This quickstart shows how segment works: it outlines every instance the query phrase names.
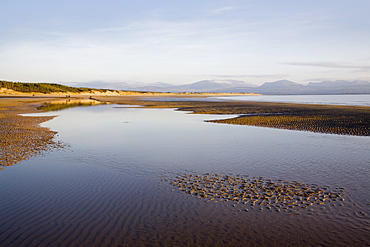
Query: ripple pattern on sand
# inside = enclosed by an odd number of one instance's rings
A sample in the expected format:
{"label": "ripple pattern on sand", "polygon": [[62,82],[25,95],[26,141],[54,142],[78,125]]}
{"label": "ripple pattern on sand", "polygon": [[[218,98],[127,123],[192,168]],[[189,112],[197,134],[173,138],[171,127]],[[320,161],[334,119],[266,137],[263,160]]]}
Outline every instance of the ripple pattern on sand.
{"label": "ripple pattern on sand", "polygon": [[[60,124],[60,136],[73,146],[69,149],[34,158],[0,171],[0,246],[204,246],[306,246],[363,246],[370,242],[368,189],[369,185],[369,140],[361,137],[345,137],[247,127],[207,124],[197,115],[182,116],[178,111],[175,116],[168,110],[160,113],[156,110],[145,112],[119,109],[118,114],[128,113],[124,117],[113,115],[101,117],[100,113],[89,119],[88,108],[84,108],[85,114],[79,119],[85,128],[76,125],[72,131],[61,128],[69,122],[69,117]],[[276,184],[280,178],[286,179],[288,185],[300,187],[317,183],[322,190],[325,185],[331,186],[324,192],[330,192],[340,187],[346,188],[345,195],[341,195],[338,201],[331,200],[299,210],[299,214],[268,209],[265,204],[255,206],[231,200],[216,203],[184,193],[176,187],[161,183],[160,174],[176,174],[187,169],[203,176],[207,172],[235,177],[240,173],[249,174],[267,185],[269,177]],[[75,107],[73,116],[74,122],[80,113]],[[110,111],[106,106],[98,106],[101,112]],[[105,127],[95,132],[96,125]],[[178,119],[170,124],[169,118]],[[133,124],[120,124],[128,120]],[[304,185],[296,184],[291,181],[298,181]],[[106,119],[115,119],[113,124]]]}
{"label": "ripple pattern on sand", "polygon": [[[204,174],[190,173],[178,173],[175,178],[167,178],[173,186],[177,187],[182,192],[201,198],[205,198],[207,202],[215,202],[231,201],[235,202],[234,207],[239,203],[251,205],[253,210],[255,205],[260,210],[272,210],[288,212],[295,214],[299,214],[298,210],[306,209],[315,205],[334,204],[343,206],[342,202],[346,200],[342,197],[345,193],[345,188],[339,188],[331,189],[327,187],[320,187],[316,184],[306,184],[295,181],[289,181],[280,179],[276,180],[271,179],[252,177],[250,179],[249,175],[224,175],[208,173]],[[243,209],[248,212],[249,208]]]}

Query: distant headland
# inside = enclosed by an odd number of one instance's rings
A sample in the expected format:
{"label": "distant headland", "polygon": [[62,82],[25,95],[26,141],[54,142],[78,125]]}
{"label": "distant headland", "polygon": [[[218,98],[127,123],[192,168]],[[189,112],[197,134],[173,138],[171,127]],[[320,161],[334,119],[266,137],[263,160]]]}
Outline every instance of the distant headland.
{"label": "distant headland", "polygon": [[159,95],[163,96],[170,95],[233,95],[260,95],[255,93],[231,93],[209,92],[176,92],[178,93],[170,92],[156,92],[146,91],[124,90],[102,89],[83,87],[72,87],[60,84],[54,83],[28,83],[20,82],[4,81],[0,81],[0,95],[31,95],[38,96],[43,95],[64,96],[68,97],[72,95],[88,95],[111,96],[138,95]]}

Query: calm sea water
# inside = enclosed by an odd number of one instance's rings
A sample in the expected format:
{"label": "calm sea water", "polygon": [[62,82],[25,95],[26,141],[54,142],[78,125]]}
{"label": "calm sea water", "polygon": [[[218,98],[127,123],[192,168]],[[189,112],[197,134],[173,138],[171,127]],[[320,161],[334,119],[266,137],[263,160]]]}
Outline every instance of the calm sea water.
{"label": "calm sea water", "polygon": [[[225,125],[203,122],[209,119],[218,119],[222,116],[188,114],[170,109],[144,109],[112,105],[99,105],[82,108],[73,108],[57,112],[58,116],[42,125],[58,131],[58,139],[70,144],[69,148],[44,154],[0,171],[0,246],[274,246],[367,246],[370,242],[369,216],[370,182],[370,137],[345,136],[242,126]],[[161,176],[187,171],[196,171],[200,174],[210,172],[224,174],[247,174],[253,176],[294,181],[333,187],[345,187],[347,191],[342,207],[327,205],[313,207],[313,211],[304,210],[298,215],[267,211],[252,210],[240,212],[241,206],[233,207],[228,203],[211,203],[174,190],[168,182],[161,182]]]}
{"label": "calm sea water", "polygon": [[267,95],[245,96],[237,96],[219,97],[215,97],[216,99],[229,100],[253,101],[270,102],[298,103],[311,104],[316,104],[339,105],[345,105],[366,106],[370,106],[370,94],[355,94],[353,95]]}

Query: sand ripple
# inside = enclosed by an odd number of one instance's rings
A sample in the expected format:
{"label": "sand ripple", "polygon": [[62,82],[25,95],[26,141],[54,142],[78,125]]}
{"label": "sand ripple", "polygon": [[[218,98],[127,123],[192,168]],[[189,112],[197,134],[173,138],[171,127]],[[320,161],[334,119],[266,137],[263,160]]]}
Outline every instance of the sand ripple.
{"label": "sand ripple", "polygon": [[[292,213],[298,213],[299,210],[308,208],[314,205],[323,205],[331,203],[335,203],[343,206],[342,202],[346,200],[342,197],[345,195],[345,188],[339,188],[331,189],[328,187],[320,187],[315,184],[306,184],[295,181],[279,180],[268,179],[261,177],[258,178],[254,177],[251,178],[247,175],[241,175],[233,176],[208,173],[204,174],[188,173],[178,173],[176,178],[170,183],[184,193],[190,194],[199,198],[206,198],[207,202],[213,202],[232,201],[236,203],[248,204],[257,207],[252,207],[252,209],[281,211]],[[248,212],[249,208],[243,209]]]}

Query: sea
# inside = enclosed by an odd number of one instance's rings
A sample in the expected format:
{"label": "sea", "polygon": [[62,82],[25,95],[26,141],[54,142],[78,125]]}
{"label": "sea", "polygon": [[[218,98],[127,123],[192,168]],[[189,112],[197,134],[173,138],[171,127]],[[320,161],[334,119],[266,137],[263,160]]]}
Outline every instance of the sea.
{"label": "sea", "polygon": [[[60,150],[54,150],[18,163],[0,171],[0,246],[260,246],[370,246],[370,137],[327,134],[246,126],[227,125],[205,122],[205,120],[229,118],[234,116],[192,114],[174,109],[152,109],[112,104],[71,108],[54,112],[30,114],[34,116],[57,116],[41,125],[58,132],[54,140],[64,142],[68,146]],[[314,184],[322,188],[333,189],[342,188],[346,191],[340,202],[322,202],[294,212],[282,212],[230,201],[210,202],[179,190],[172,182],[180,174],[219,174],[223,176],[255,177],[273,180],[294,181],[309,185]],[[285,101],[293,100],[305,103],[318,103],[343,104],[329,95],[326,100],[305,96],[265,96]],[[369,106],[369,95],[363,96],[354,95],[344,104]],[[264,96],[246,96],[260,100]]]}
{"label": "sea", "polygon": [[370,94],[347,94],[343,95],[263,95],[241,96],[214,97],[214,98],[224,100],[252,101],[263,102],[270,102],[291,103],[314,104],[337,105],[342,105],[365,106],[370,106]]}

